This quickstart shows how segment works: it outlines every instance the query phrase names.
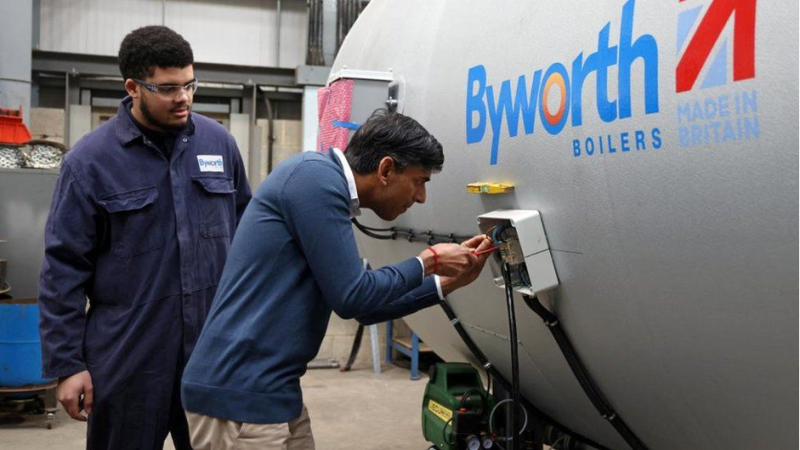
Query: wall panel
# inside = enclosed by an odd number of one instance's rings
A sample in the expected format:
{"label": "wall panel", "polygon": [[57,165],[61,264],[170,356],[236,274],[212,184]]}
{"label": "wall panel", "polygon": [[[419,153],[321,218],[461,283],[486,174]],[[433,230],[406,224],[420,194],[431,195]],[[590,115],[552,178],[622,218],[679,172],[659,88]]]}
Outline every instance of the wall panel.
{"label": "wall panel", "polygon": [[[142,26],[163,23],[181,33],[192,45],[197,61],[227,64],[275,67],[277,62],[276,41],[276,0],[168,0],[165,6],[158,0],[41,0],[40,48],[44,50],[87,54],[116,55],[123,37],[132,30]],[[307,31],[307,14],[305,2],[300,0],[282,0],[280,67],[295,67],[304,62]]]}

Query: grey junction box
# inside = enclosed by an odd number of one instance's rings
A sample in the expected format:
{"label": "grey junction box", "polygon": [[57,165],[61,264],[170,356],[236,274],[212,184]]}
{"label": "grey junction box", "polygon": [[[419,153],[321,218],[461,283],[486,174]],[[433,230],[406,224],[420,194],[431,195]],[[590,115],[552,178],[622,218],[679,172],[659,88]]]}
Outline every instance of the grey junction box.
{"label": "grey junction box", "polygon": [[[496,226],[509,225],[516,233],[530,286],[524,285],[515,285],[514,289],[524,294],[532,295],[560,286],[541,217],[537,210],[498,210],[478,216],[478,224],[481,232],[486,233]],[[495,283],[499,288],[505,286],[499,262],[492,257],[490,265]]]}

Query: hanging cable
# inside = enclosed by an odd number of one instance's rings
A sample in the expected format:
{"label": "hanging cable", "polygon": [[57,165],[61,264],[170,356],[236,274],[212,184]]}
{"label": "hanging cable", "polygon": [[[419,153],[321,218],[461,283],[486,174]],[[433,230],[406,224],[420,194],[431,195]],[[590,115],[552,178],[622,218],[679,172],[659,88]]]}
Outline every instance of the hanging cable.
{"label": "hanging cable", "polygon": [[[502,375],[488,359],[482,351],[475,343],[462,324],[446,299],[439,303],[445,314],[461,339],[474,357],[486,371],[489,377],[507,391],[512,393],[512,385]],[[609,450],[608,448],[566,427],[529,402],[524,398],[520,398],[523,407],[541,420],[550,424],[556,429],[573,437],[578,440],[599,450]],[[367,236],[382,240],[395,239],[394,234],[380,234],[374,231],[381,229],[367,227],[352,219],[353,224],[363,233]],[[455,240],[464,240],[469,239],[453,235]],[[396,228],[389,228],[387,231],[396,230]]]}
{"label": "hanging cable", "polygon": [[[522,294],[527,305],[539,315],[550,330],[577,380],[588,397],[602,417],[609,421],[623,439],[635,450],[647,448],[644,444],[633,432],[605,399],[579,359],[556,316],[544,307],[537,298]],[[518,357],[516,353],[516,327],[513,300],[513,289],[511,285],[511,270],[508,264],[502,263],[502,273],[505,285],[509,319],[509,326],[512,343],[511,351],[512,371],[512,398],[520,393],[514,390],[519,388],[514,382],[518,375]],[[487,234],[495,244],[502,244],[502,234],[506,227],[501,225],[488,230]],[[517,275],[523,284],[530,286],[530,281],[527,276],[527,269],[524,263],[517,266]],[[514,418],[512,409],[512,424]]]}
{"label": "hanging cable", "polygon": [[510,339],[512,374],[511,392],[512,406],[510,410],[509,419],[511,430],[510,437],[506,439],[512,440],[511,450],[517,450],[519,447],[519,439],[516,439],[517,422],[516,417],[517,411],[521,404],[520,400],[519,385],[519,366],[518,345],[516,319],[513,298],[513,288],[511,282],[510,269],[508,265],[504,263],[502,267],[502,272],[504,280],[507,306]]}
{"label": "hanging cable", "polygon": [[[459,336],[472,354],[480,364],[505,391],[511,392],[512,388],[511,385],[488,359],[472,339],[450,305],[447,300],[440,302],[441,307],[453,326]],[[521,400],[525,408],[538,418],[550,424],[555,428],[564,433],[573,436],[577,439],[591,446],[601,450],[608,450],[608,448],[567,428],[523,398]]]}
{"label": "hanging cable", "polygon": [[556,315],[549,311],[536,296],[523,295],[524,302],[544,321],[554,338],[578,382],[596,409],[616,430],[621,437],[635,450],[646,450],[647,446],[639,439],[602,395],[599,388],[595,383],[579,359]]}
{"label": "hanging cable", "polygon": [[[494,425],[494,417],[496,412],[503,404],[511,402],[513,408],[517,408],[514,404],[513,399],[508,398],[496,403],[494,407],[491,411],[489,416],[488,423],[489,430],[491,434],[495,434]],[[522,410],[524,414],[524,420],[519,432],[518,431],[518,435],[522,435],[527,427],[529,419],[527,411],[523,406]],[[501,450],[506,450],[503,446],[498,444]]]}

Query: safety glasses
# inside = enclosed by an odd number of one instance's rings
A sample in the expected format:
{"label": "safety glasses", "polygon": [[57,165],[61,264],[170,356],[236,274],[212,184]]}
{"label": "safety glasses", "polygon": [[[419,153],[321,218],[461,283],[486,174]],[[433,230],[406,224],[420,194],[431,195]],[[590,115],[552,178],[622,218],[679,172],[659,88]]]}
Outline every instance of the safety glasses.
{"label": "safety glasses", "polygon": [[184,85],[168,84],[153,84],[137,79],[133,79],[133,81],[151,92],[159,94],[165,97],[172,98],[176,97],[182,93],[186,93],[188,95],[192,95],[196,92],[198,85],[197,79],[193,79],[193,80]]}

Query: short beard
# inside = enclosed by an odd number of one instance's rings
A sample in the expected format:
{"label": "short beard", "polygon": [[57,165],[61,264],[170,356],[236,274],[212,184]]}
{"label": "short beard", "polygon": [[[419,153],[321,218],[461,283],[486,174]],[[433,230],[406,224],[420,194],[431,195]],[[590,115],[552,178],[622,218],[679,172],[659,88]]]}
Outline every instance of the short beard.
{"label": "short beard", "polygon": [[[181,125],[172,125],[164,123],[155,118],[150,111],[144,96],[142,96],[140,100],[140,104],[139,108],[142,114],[147,121],[152,125],[157,127],[166,132],[171,133],[177,132],[181,130],[185,127],[185,124]],[[189,111],[191,112],[191,107],[189,107]]]}

